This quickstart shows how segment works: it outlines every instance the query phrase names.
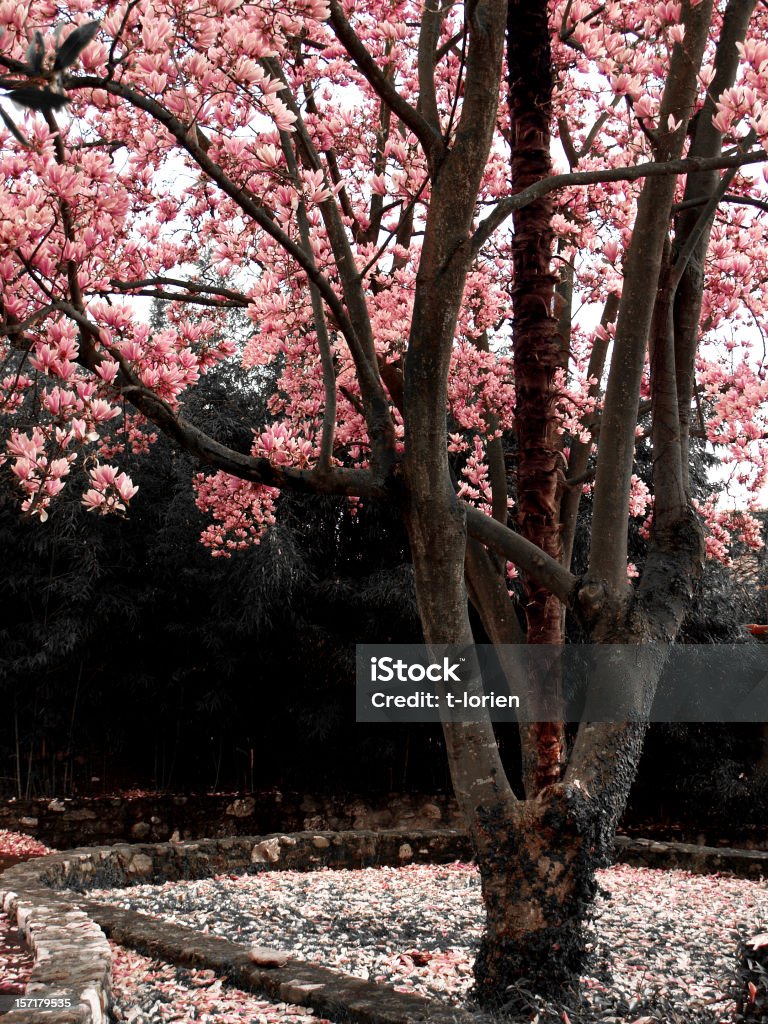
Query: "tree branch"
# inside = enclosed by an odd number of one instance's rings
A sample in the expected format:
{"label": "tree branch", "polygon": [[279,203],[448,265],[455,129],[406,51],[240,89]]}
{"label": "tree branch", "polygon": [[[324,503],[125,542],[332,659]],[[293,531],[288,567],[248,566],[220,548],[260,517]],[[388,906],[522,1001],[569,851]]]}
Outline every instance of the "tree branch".
{"label": "tree branch", "polygon": [[[690,174],[686,180],[683,198],[683,209],[677,214],[672,254],[674,261],[684,254],[675,288],[673,315],[678,413],[680,424],[681,461],[686,487],[690,489],[690,450],[691,400],[695,390],[695,364],[700,335],[700,321],[705,282],[705,263],[715,212],[710,198],[719,192],[727,176],[719,181],[715,170],[702,174]],[[713,120],[716,109],[716,98],[734,85],[740,68],[739,44],[745,40],[755,8],[755,0],[727,0],[713,62],[714,74],[702,107],[696,117],[688,153],[694,157],[716,157],[721,155],[723,136]],[[703,220],[694,201],[701,201],[708,219]],[[692,204],[685,208],[686,200]]]}
{"label": "tree branch", "polygon": [[468,533],[488,547],[511,561],[532,579],[548,589],[564,603],[573,604],[579,580],[557,561],[546,554],[537,546],[473,506],[462,502],[462,506],[466,512]]}
{"label": "tree branch", "polygon": [[427,0],[422,9],[422,16],[418,48],[418,74],[419,92],[417,109],[431,129],[437,135],[441,135],[435,84],[435,54],[440,31],[444,16],[444,12],[438,0]]}
{"label": "tree branch", "polygon": [[378,66],[355,32],[345,16],[338,0],[330,0],[330,24],[338,38],[360,71],[380,98],[390,107],[393,112],[414,134],[422,146],[430,166],[436,167],[445,150],[442,138],[433,128],[420,112],[412,107],[397,91],[392,83]]}
{"label": "tree branch", "polygon": [[395,460],[394,429],[385,392],[375,364],[369,357],[370,341],[360,337],[350,316],[328,280],[317,268],[309,254],[277,225],[272,215],[248,189],[237,185],[209,156],[198,140],[178,118],[152,98],[123,83],[92,76],[71,76],[64,80],[65,89],[101,89],[121,98],[147,113],[164,126],[207,176],[292,257],[318,289],[346,340],[355,366],[364,403],[367,428],[371,439],[374,462],[383,468],[385,475],[393,469]]}
{"label": "tree branch", "polygon": [[[752,206],[764,212],[768,212],[768,202],[751,196],[745,196],[727,192],[721,196],[720,202],[734,204]],[[688,209],[699,207],[707,203],[708,201],[707,197],[699,197],[681,201],[673,207],[673,214],[679,213]]]}
{"label": "tree branch", "polygon": [[[246,307],[250,304],[249,298],[242,293],[234,290],[197,281],[192,281],[162,276],[154,277],[130,281],[117,279],[110,279],[110,285],[118,291],[132,293],[137,289],[150,287],[155,288],[169,287],[186,289],[186,292],[217,296]],[[181,294],[180,300],[188,300],[190,296]]]}
{"label": "tree branch", "polygon": [[[587,479],[587,470],[594,432],[599,416],[595,412],[582,421],[584,427],[591,435],[590,440],[574,439],[570,447],[566,482],[570,487],[563,496],[561,507],[562,551],[562,563],[568,569],[571,564],[579,509],[581,502],[582,489],[575,484]],[[609,344],[606,328],[616,320],[620,298],[614,293],[610,293],[606,300],[601,317],[600,325],[604,331],[595,335],[587,371],[589,381],[588,396],[596,401],[600,394],[602,377]]]}
{"label": "tree branch", "polygon": [[[186,294],[166,291],[160,288],[154,289],[148,288],[119,293],[128,294],[133,297],[145,297],[170,302],[182,302],[186,304],[195,305],[218,309],[236,309],[241,310],[246,308],[247,304],[239,301],[213,298],[197,293]],[[99,294],[106,295],[113,294],[105,289]]]}
{"label": "tree branch", "polygon": [[[317,341],[320,354],[324,394],[324,405],[318,469],[325,474],[331,470],[337,411],[336,374],[327,324],[321,296],[316,286],[310,280],[309,288]],[[310,227],[305,201],[302,194],[298,163],[291,135],[283,130],[280,134],[281,143],[288,168],[298,194],[297,219],[302,244],[314,264],[314,257],[311,246]]]}
{"label": "tree branch", "polygon": [[492,213],[479,224],[471,239],[472,250],[476,255],[488,239],[515,211],[543,196],[559,189],[618,181],[629,181],[658,176],[687,174],[704,171],[736,167],[768,160],[768,154],[761,148],[744,154],[731,154],[710,158],[684,158],[658,162],[650,162],[630,167],[595,169],[590,171],[572,172],[555,175],[537,182],[516,194],[499,201]]}
{"label": "tree branch", "polygon": [[[726,193],[727,189],[738,172],[738,168],[729,168],[724,173],[717,187],[699,214],[697,221],[690,230],[683,245],[676,253],[669,277],[669,285],[672,289],[673,296],[691,257],[705,234],[719,204]],[[753,129],[739,146],[746,147],[755,141],[756,134]]]}
{"label": "tree branch", "polygon": [[[635,431],[649,333],[658,292],[676,182],[669,174],[646,179],[638,201],[636,220],[624,263],[625,279],[619,310],[601,425],[601,442],[597,460],[593,514],[593,536],[597,538],[590,551],[589,580],[604,588],[616,612],[629,595],[626,572],[627,556],[627,535],[632,472],[636,442]],[[670,117],[678,126],[661,134],[659,144],[672,157],[667,166],[677,163],[686,140],[685,131],[698,88],[698,75],[707,41],[713,0],[703,0],[696,6],[684,5],[685,47],[675,46],[660,106],[660,123],[666,125]],[[745,154],[736,154],[736,162]]]}
{"label": "tree branch", "polygon": [[325,471],[320,467],[304,470],[276,465],[265,458],[246,455],[220,443],[187,420],[170,405],[141,383],[119,351],[103,344],[98,326],[68,302],[55,302],[51,308],[61,311],[78,325],[82,333],[92,340],[81,352],[80,363],[93,372],[105,357],[96,349],[97,342],[120,367],[117,390],[144,416],[177,442],[183,449],[213,468],[250,482],[301,493],[344,495],[363,497],[384,497],[390,492],[369,470],[337,468]]}

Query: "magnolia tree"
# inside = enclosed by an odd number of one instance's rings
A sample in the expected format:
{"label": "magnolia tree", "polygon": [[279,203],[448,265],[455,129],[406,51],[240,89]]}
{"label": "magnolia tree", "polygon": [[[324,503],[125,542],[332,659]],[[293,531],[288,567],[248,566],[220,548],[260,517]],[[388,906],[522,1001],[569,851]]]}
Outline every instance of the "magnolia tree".
{"label": "magnolia tree", "polygon": [[[0,64],[4,88],[0,244],[3,409],[10,423],[5,466],[20,487],[24,512],[43,520],[78,462],[91,476],[82,504],[94,513],[124,512],[137,488],[120,468],[121,449],[146,449],[159,429],[201,460],[196,500],[211,516],[203,541],[219,556],[257,542],[273,521],[281,490],[386,500],[399,509],[410,540],[421,623],[428,644],[472,644],[468,600],[494,645],[559,644],[568,608],[594,644],[619,644],[612,669],[596,669],[590,693],[629,679],[637,708],[647,708],[661,668],[657,642],[673,641],[706,552],[724,557],[733,531],[756,544],[756,523],[692,501],[688,479],[692,437],[709,439],[742,490],[757,493],[767,477],[764,283],[768,278],[762,169],[768,143],[768,10],[754,0],[609,3],[520,0],[279,0],[105,0],[94,18],[91,0],[0,3]],[[485,1004],[501,1004],[520,978],[542,989],[577,972],[584,953],[582,926],[640,755],[644,727],[636,722],[584,722],[570,744],[559,721],[521,726],[525,798],[516,797],[504,772],[490,721],[444,724],[454,788],[477,852],[488,927],[476,961],[476,994]],[[268,424],[257,425],[250,451],[234,451],[184,417],[179,401],[209,367],[236,355],[247,368],[272,365],[279,371]],[[593,545],[585,574],[571,571],[575,523],[583,490],[591,489]],[[641,421],[651,423],[653,486],[640,482],[634,463]],[[642,573],[627,563],[627,527],[638,516],[649,542]],[[253,329],[240,352],[224,328],[230,309],[245,310]],[[160,298],[167,308],[161,329],[150,328],[135,296]],[[538,681],[545,706],[558,699],[554,672]],[[510,595],[509,576],[520,573],[527,598],[519,607]],[[192,270],[204,248],[220,283]],[[502,433],[516,435],[515,463],[505,462]]]}

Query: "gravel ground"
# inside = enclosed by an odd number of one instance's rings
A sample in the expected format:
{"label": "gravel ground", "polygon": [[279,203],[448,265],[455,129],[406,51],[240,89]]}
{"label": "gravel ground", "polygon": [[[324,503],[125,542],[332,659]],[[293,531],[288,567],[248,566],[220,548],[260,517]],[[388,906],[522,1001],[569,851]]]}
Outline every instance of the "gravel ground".
{"label": "gravel ground", "polygon": [[[369,979],[461,1004],[470,986],[473,953],[483,921],[478,875],[472,866],[459,864],[307,873],[270,871],[255,876],[232,877],[92,893],[94,898],[144,911],[188,927],[242,942],[265,945]],[[763,884],[723,877],[617,866],[599,874],[603,894],[598,901],[592,961],[583,979],[584,1003],[569,1000],[557,1007],[542,1005],[518,991],[510,1007],[524,1019],[567,1022],[725,1024],[735,1021],[734,980],[737,938],[765,930],[768,919],[768,888]],[[136,1024],[150,1024],[179,1019],[160,1008],[134,1019]],[[307,1012],[287,1007],[285,1016],[265,1016],[263,1020],[304,1020]],[[184,977],[173,967],[171,985],[185,985]],[[127,986],[124,997],[136,1007],[138,995]],[[245,1015],[231,1020],[262,1020]],[[152,984],[144,974],[141,985]]]}

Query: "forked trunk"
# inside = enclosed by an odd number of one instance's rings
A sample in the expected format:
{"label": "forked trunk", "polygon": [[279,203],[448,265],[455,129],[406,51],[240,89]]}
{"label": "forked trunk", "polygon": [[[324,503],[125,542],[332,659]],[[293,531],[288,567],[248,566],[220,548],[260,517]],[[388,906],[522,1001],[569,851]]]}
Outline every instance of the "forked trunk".
{"label": "forked trunk", "polygon": [[[518,803],[505,821],[491,815],[479,820],[475,842],[488,925],[475,962],[475,997],[485,1007],[523,1012],[527,991],[563,999],[574,990],[587,959],[590,921],[597,891],[596,870],[610,864],[617,824],[623,811],[641,754],[644,725],[624,723],[596,723],[583,730],[565,782],[544,790],[536,799]],[[661,666],[653,659],[640,658],[637,682],[639,690],[652,688]]]}

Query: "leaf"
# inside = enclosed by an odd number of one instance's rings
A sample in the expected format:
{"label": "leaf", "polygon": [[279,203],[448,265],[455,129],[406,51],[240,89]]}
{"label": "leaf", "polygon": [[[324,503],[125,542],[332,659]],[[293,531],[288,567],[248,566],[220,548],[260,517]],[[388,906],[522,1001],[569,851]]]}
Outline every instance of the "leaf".
{"label": "leaf", "polygon": [[41,31],[35,31],[34,37],[27,50],[26,58],[30,69],[33,74],[41,74],[45,52],[45,46],[43,37]]}
{"label": "leaf", "polygon": [[101,23],[97,21],[92,21],[76,28],[58,48],[53,66],[54,70],[61,70],[74,64],[80,54],[93,39],[98,31]]}
{"label": "leaf", "polygon": [[22,87],[8,91],[8,97],[18,104],[27,108],[42,112],[58,110],[65,106],[69,101],[67,97],[49,90],[43,90],[31,87]]}
{"label": "leaf", "polygon": [[8,129],[19,142],[24,146],[28,148],[31,144],[29,142],[17,127],[11,118],[0,107],[0,117]]}

